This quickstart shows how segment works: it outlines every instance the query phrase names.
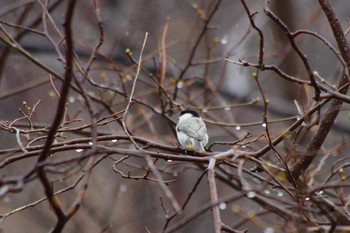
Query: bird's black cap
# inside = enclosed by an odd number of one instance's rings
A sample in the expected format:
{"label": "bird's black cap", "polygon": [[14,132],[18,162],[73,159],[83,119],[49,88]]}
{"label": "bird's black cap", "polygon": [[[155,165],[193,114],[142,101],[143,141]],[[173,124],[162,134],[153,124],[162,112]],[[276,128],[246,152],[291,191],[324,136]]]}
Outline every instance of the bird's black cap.
{"label": "bird's black cap", "polygon": [[193,115],[194,117],[198,117],[199,118],[200,117],[198,113],[199,112],[197,112],[193,110],[185,110],[181,112],[180,115],[181,116],[188,113]]}

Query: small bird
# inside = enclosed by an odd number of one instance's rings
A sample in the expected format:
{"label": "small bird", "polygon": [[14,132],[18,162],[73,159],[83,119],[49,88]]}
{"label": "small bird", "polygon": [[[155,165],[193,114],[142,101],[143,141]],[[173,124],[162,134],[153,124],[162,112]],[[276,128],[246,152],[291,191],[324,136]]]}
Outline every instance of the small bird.
{"label": "small bird", "polygon": [[190,110],[185,110],[180,113],[180,115],[178,123],[176,127],[176,131],[178,140],[183,147],[187,150],[191,150],[199,152],[205,151],[204,147],[208,142],[208,136],[206,126],[204,122],[200,116],[196,111]]}

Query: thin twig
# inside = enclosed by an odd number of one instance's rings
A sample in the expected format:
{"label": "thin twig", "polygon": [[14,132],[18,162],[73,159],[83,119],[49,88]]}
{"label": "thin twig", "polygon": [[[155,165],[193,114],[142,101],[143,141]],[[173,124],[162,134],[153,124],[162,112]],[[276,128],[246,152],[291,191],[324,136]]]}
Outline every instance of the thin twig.
{"label": "thin twig", "polygon": [[190,54],[184,68],[182,69],[180,74],[175,83],[175,85],[173,99],[175,101],[177,97],[179,86],[178,88],[178,83],[183,79],[185,74],[188,70],[192,64],[192,61],[197,50],[200,44],[200,42],[207,31],[208,29],[209,24],[211,21],[211,20],[217,11],[222,0],[216,0],[215,4],[214,2],[213,10],[207,14],[209,15],[207,17],[204,21],[204,24],[202,28],[200,33],[196,39],[195,43],[190,52]]}
{"label": "thin twig", "polygon": [[124,114],[123,113],[122,123],[124,130],[124,131],[136,148],[139,148],[138,144],[136,142],[132,137],[129,132],[126,125],[126,116],[132,103],[136,85],[137,81],[141,68],[141,64],[143,52],[147,41],[148,36],[148,32],[146,32],[140,54],[136,74],[134,79],[131,91],[128,102],[127,106],[126,106]]}

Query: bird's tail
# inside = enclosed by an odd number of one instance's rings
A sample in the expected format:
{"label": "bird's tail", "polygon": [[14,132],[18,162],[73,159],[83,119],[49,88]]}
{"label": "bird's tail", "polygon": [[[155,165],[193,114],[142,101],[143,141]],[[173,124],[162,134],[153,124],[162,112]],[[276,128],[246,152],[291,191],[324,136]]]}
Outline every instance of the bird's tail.
{"label": "bird's tail", "polygon": [[196,139],[194,139],[193,142],[193,148],[194,146],[193,150],[196,151],[200,152],[204,152],[205,150],[201,142],[202,141],[200,141]]}

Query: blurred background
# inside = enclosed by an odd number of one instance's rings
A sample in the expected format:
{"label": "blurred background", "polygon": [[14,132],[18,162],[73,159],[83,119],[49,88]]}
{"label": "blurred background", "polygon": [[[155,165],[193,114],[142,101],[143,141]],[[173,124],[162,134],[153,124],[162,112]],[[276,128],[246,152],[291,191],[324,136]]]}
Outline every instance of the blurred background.
{"label": "blurred background", "polygon": [[[98,119],[106,118],[97,130],[99,136],[125,135],[120,118],[116,119],[110,115],[125,109],[130,95],[145,34],[149,33],[142,59],[142,68],[135,87],[134,102],[125,118],[129,133],[146,140],[176,148],[178,144],[175,132],[175,127],[180,111],[187,108],[198,110],[206,122],[210,140],[207,147],[212,152],[226,151],[232,147],[256,152],[268,144],[262,116],[266,113],[271,138],[278,137],[312,106],[314,94],[312,87],[284,79],[273,71],[260,71],[258,81],[264,95],[270,101],[265,113],[261,92],[252,76],[256,69],[241,62],[258,64],[261,38],[250,22],[246,9],[253,15],[252,19],[263,34],[264,64],[275,66],[290,76],[302,80],[309,80],[306,68],[282,29],[264,13],[264,5],[276,14],[291,31],[308,30],[321,36],[338,51],[333,35],[324,13],[316,1],[306,0],[271,1],[268,5],[262,1],[168,0],[106,0],[102,1],[78,1],[74,12],[73,29],[75,60],[75,77],[84,87],[91,99]],[[57,221],[47,201],[31,205],[45,196],[44,190],[35,173],[28,175],[36,166],[37,156],[23,156],[23,147],[41,145],[45,142],[45,135],[56,113],[58,97],[55,89],[60,90],[65,69],[64,23],[67,1],[23,0],[2,0],[0,12],[1,37],[0,46],[0,176],[0,213],[3,217],[0,227],[2,232],[48,232]],[[88,187],[79,210],[66,225],[63,232],[164,232],[211,203],[204,165],[183,161],[170,161],[154,158],[154,163],[181,207],[192,190],[193,194],[183,212],[167,222],[166,217],[174,213],[171,204],[157,182],[145,179],[145,174],[151,172],[144,158],[121,153],[100,153],[89,178]],[[268,185],[271,180],[267,175],[260,175],[262,180],[249,171],[253,163],[244,161],[245,178],[255,192],[243,189],[236,165],[223,164],[218,168],[217,181],[219,197],[238,196],[220,204],[223,223],[233,228],[253,232],[300,232],[324,219],[320,216],[306,215],[314,220],[300,225],[295,219],[287,219],[253,198],[257,193],[274,205],[286,210],[294,210],[300,203],[286,194],[285,190]],[[347,162],[346,153],[349,142],[349,108],[346,103],[342,109],[315,163],[305,175],[309,180],[310,187],[318,187],[332,181],[345,180],[338,175],[340,164]],[[74,185],[86,171],[88,150],[83,150],[78,147],[55,152],[47,159],[54,164],[46,169],[55,192]],[[295,37],[295,41],[310,65],[329,86],[336,85],[343,68],[341,62],[325,43],[311,35],[305,34]],[[85,144],[92,138],[92,129],[88,126],[91,122],[90,109],[81,91],[71,87],[65,118],[55,143],[86,139]],[[302,125],[276,146],[288,165],[293,163],[309,143],[316,128]],[[174,232],[214,232],[211,210],[203,211]],[[349,4],[345,1],[337,1],[331,3],[345,32],[349,27]],[[78,185],[59,195],[63,209],[68,209],[82,188]],[[135,149],[129,140],[113,140],[100,142],[110,148]],[[279,160],[272,152],[267,152],[263,159],[277,165]],[[332,195],[335,203],[347,201],[346,187],[341,195]],[[18,190],[7,190],[14,182],[19,186]],[[10,215],[5,215],[23,206],[27,207]],[[12,43],[20,45],[21,49],[8,47]],[[156,147],[151,151],[171,152]],[[327,109],[326,105],[320,112],[321,119]],[[101,28],[98,19],[99,13],[102,18]],[[345,167],[342,174],[346,177],[347,171]]]}

